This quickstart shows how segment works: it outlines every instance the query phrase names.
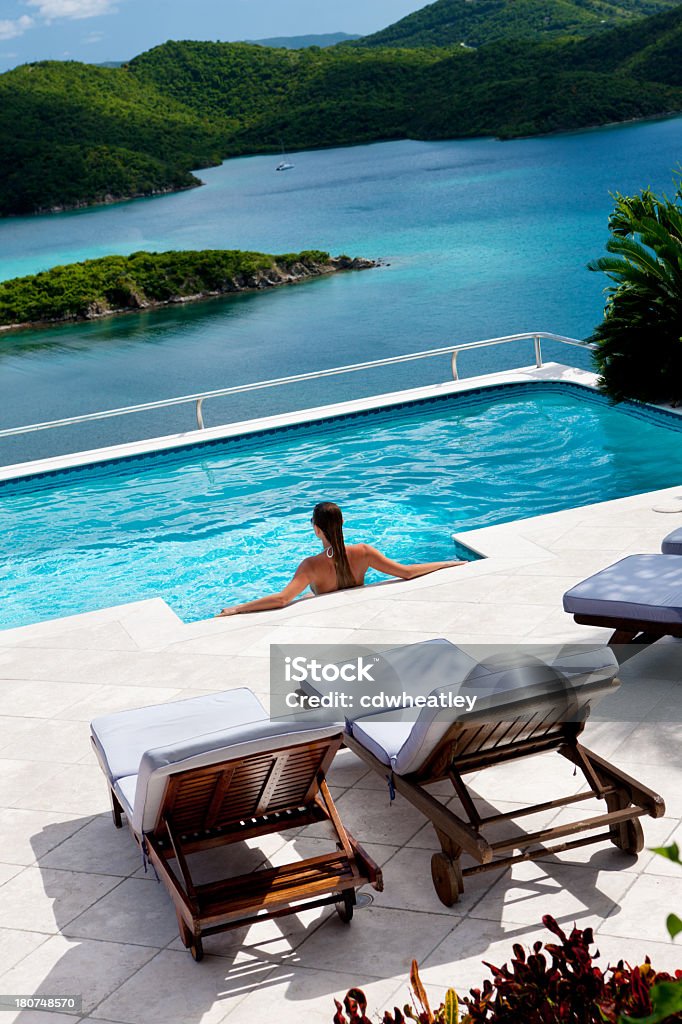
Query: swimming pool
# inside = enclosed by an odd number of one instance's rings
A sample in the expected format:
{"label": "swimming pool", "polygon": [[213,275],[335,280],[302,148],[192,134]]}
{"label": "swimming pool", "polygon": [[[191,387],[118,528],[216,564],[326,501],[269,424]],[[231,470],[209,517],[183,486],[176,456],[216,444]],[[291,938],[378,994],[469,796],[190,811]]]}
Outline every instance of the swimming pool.
{"label": "swimming pool", "polygon": [[451,533],[678,484],[682,479],[682,417],[630,404],[613,407],[599,395],[579,385],[534,383],[503,385],[226,440],[0,484],[2,627],[15,626],[160,595],[186,621],[210,617],[223,607],[282,587],[302,557],[320,549],[310,527],[311,508],[319,500],[335,500],[344,510],[348,542],[369,541],[396,560],[416,562],[458,557]]}

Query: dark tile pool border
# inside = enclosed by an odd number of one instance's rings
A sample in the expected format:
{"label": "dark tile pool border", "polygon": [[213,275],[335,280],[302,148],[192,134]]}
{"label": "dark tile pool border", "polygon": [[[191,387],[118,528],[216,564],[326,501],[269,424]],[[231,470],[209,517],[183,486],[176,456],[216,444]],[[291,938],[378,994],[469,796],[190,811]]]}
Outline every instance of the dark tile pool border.
{"label": "dark tile pool border", "polygon": [[[41,491],[61,484],[64,480],[118,475],[133,466],[144,468],[145,464],[158,465],[161,460],[168,464],[186,461],[192,454],[220,449],[247,449],[264,440],[272,441],[294,434],[313,434],[321,429],[338,428],[357,420],[377,419],[398,412],[409,412],[436,405],[455,405],[460,409],[478,405],[496,395],[515,396],[525,393],[532,387],[536,392],[562,394],[571,393],[581,400],[602,407],[614,407],[608,398],[589,386],[575,382],[561,381],[524,381],[484,385],[464,391],[440,394],[316,418],[298,423],[267,427],[228,436],[195,441],[169,448],[101,459],[81,465],[54,469],[0,481],[0,495]],[[677,430],[682,434],[682,414],[632,401],[624,401],[615,406],[617,410],[645,421]]]}

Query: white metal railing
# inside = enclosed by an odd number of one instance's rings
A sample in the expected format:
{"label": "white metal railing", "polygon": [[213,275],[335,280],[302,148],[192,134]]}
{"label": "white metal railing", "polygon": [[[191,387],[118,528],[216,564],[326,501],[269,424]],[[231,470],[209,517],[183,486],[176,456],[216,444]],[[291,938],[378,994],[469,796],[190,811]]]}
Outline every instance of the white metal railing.
{"label": "white metal railing", "polygon": [[188,404],[194,404],[198,429],[205,429],[203,414],[203,403],[210,398],[222,397],[360,371],[445,355],[450,355],[453,380],[459,380],[457,358],[460,352],[490,346],[529,340],[533,340],[536,366],[542,367],[542,339],[585,349],[592,349],[596,346],[578,340],[545,332],[529,332],[462,344],[457,346],[449,346],[342,366],[240,385],[189,395],[140,404],[0,430],[0,438],[20,435],[51,429]]}

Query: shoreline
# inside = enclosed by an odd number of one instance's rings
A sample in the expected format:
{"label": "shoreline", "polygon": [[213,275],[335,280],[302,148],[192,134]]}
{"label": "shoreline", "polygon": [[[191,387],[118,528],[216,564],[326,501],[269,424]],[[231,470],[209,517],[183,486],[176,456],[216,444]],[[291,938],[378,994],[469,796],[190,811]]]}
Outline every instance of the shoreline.
{"label": "shoreline", "polygon": [[258,271],[242,284],[236,277],[229,281],[230,286],[218,291],[204,291],[187,295],[174,296],[169,299],[144,301],[137,306],[115,307],[103,310],[94,309],[86,314],[0,325],[0,333],[30,330],[80,323],[85,323],[127,314],[142,313],[182,305],[246,294],[252,294],[281,287],[300,284],[334,274],[357,270],[374,269],[384,265],[381,260],[372,260],[360,257],[339,256],[330,258],[327,263],[297,264],[285,271],[280,264],[275,263],[270,269]]}
{"label": "shoreline", "polygon": [[[406,135],[402,136],[380,137],[342,144],[326,145],[310,144],[301,149],[291,147],[290,154],[338,149],[344,149],[402,141],[429,142],[451,142],[487,139],[501,143],[563,136],[629,126],[649,122],[653,123],[682,116],[682,109],[664,112],[581,126],[568,127],[517,135],[474,134],[430,137]],[[110,197],[94,202],[83,201],[73,204],[43,208],[29,212],[0,215],[0,223],[17,219],[51,216],[111,206],[183,193],[207,185],[204,180],[197,178],[196,182],[177,187],[160,188],[148,193],[138,193],[127,196]],[[232,160],[252,158],[278,154],[275,146],[227,155],[217,162],[194,168],[192,174],[218,166]]]}

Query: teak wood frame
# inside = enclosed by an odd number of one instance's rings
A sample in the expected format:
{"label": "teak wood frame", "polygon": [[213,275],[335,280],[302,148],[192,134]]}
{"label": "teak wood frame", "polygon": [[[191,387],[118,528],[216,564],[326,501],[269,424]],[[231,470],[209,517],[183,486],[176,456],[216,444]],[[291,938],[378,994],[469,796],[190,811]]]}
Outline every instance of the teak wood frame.
{"label": "teak wood frame", "polygon": [[609,646],[627,645],[632,644],[647,645],[666,636],[677,638],[682,638],[682,623],[657,622],[626,618],[576,613],[573,620],[578,624],[605,627],[614,631],[609,641]]}
{"label": "teak wood frame", "polygon": [[[403,776],[395,774],[351,735],[346,735],[344,743],[373,770],[390,780],[391,785],[432,823],[443,851],[432,856],[431,869],[434,887],[441,902],[447,906],[455,904],[464,890],[464,877],[478,873],[607,840],[628,854],[638,854],[644,847],[643,833],[638,818],[644,815],[661,818],[666,808],[661,797],[577,742],[585,722],[548,721],[547,714],[528,712],[514,721],[453,723],[434,753],[419,771]],[[575,765],[584,775],[589,788],[583,792],[532,805],[516,811],[481,817],[462,776],[468,773],[549,750],[557,751]],[[606,801],[606,813],[492,842],[485,838],[483,830],[488,825],[595,798]],[[449,779],[463,807],[467,820],[452,812],[426,790],[430,784]],[[545,844],[594,829],[607,829],[597,834],[549,845]],[[461,855],[468,854],[475,863],[462,869]]]}
{"label": "teak wood frame", "polygon": [[[174,903],[181,939],[197,962],[203,958],[202,937],[261,920],[334,903],[343,921],[352,919],[356,888],[369,881],[379,891],[383,887],[381,871],[343,825],[325,780],[326,773],[344,738],[339,735],[252,754],[246,757],[169,774],[154,827],[140,835],[131,830],[134,838],[152,864]],[[211,848],[227,846],[255,837],[327,820],[337,843],[333,852],[280,866],[200,884],[193,879],[188,857]],[[110,786],[114,825],[122,828],[124,809]],[[175,861],[178,871],[173,871],[169,862]]]}

